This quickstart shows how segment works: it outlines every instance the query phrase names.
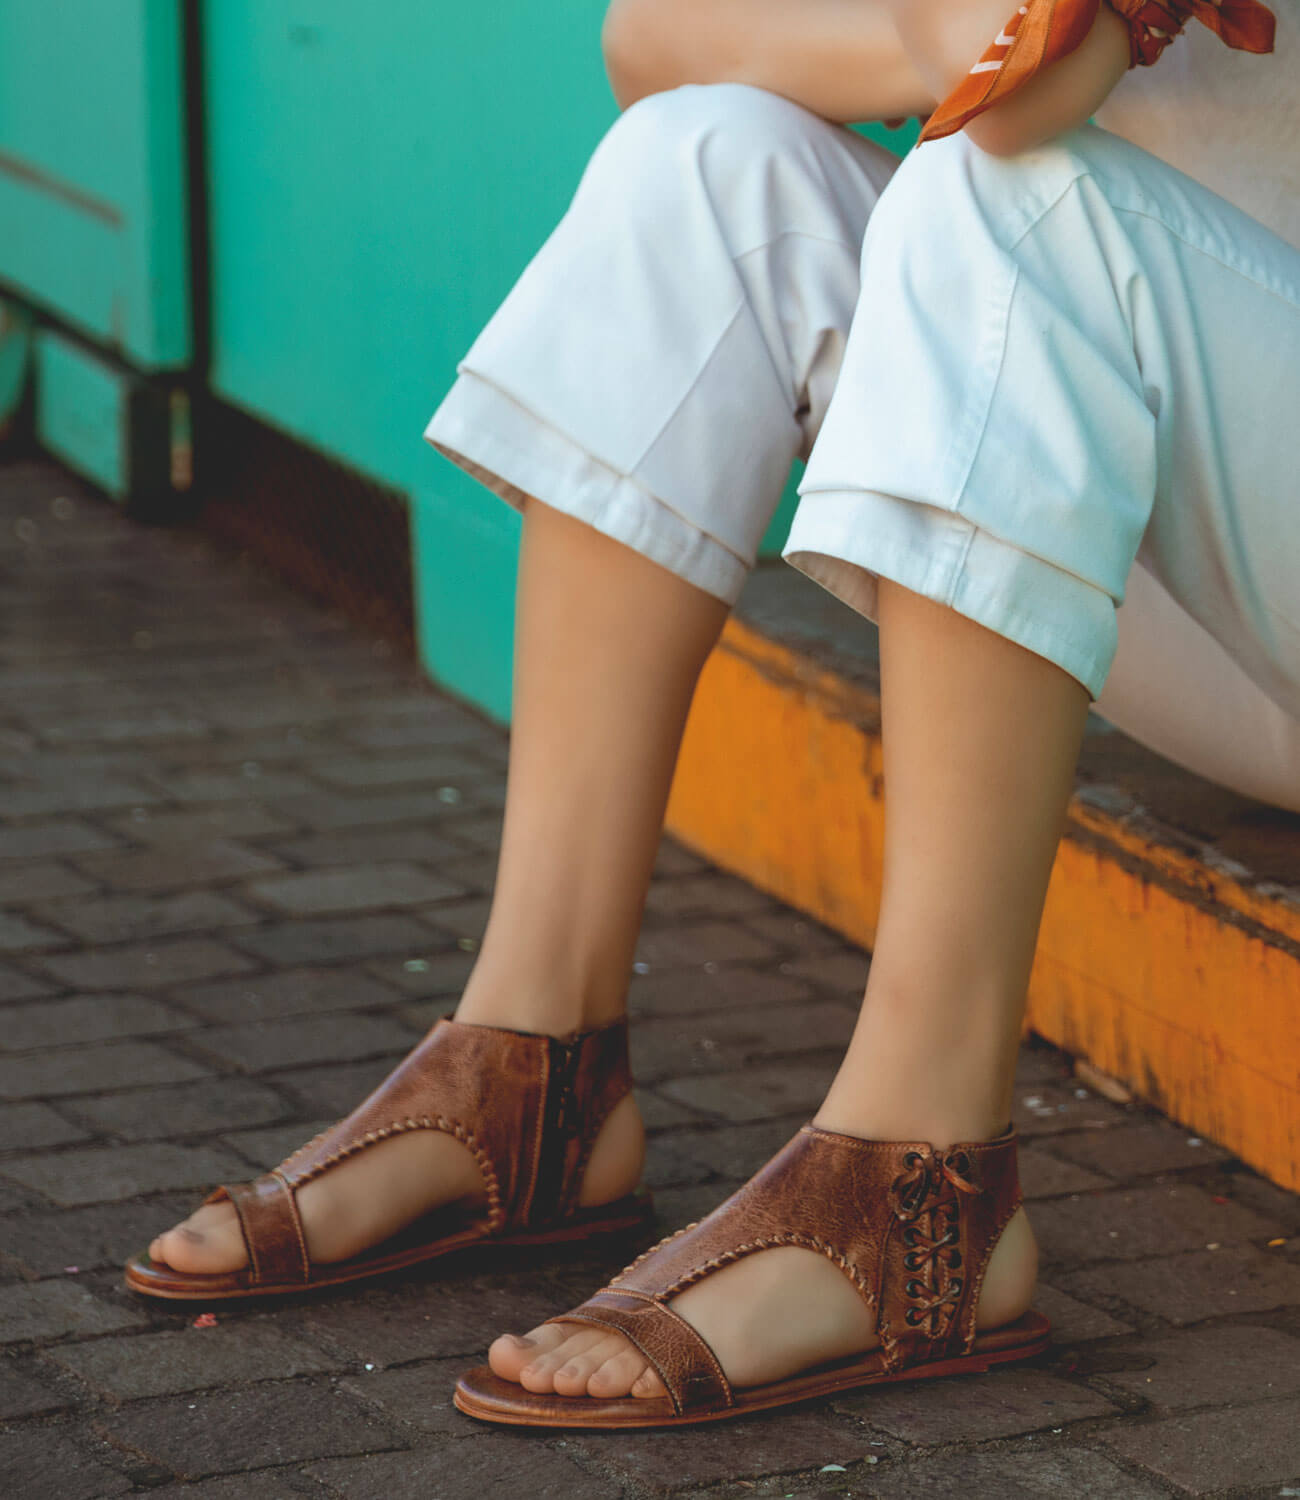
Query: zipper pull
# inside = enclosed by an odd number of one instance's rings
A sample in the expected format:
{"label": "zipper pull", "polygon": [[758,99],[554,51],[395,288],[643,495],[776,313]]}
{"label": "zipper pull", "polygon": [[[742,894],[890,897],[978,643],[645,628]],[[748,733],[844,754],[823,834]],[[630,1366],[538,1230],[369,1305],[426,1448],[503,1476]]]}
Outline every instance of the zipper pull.
{"label": "zipper pull", "polygon": [[563,1054],[556,1069],[556,1098],[552,1126],[558,1135],[566,1139],[573,1127],[574,1084],[580,1048],[578,1044],[569,1044],[558,1042]]}
{"label": "zipper pull", "polygon": [[574,1086],[582,1044],[569,1044],[551,1037],[548,1061],[548,1079],[543,1119],[543,1152],[533,1198],[536,1209],[544,1218],[554,1215],[563,1199],[571,1142],[578,1132],[579,1124],[574,1106],[575,1094]]}

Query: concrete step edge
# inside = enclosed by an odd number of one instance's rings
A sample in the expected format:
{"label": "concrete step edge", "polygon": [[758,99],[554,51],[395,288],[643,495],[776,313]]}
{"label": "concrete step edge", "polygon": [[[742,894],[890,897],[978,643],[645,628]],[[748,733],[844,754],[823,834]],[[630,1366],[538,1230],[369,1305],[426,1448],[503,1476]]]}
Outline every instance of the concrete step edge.
{"label": "concrete step edge", "polygon": [[[1300,910],[1292,891],[1260,881],[1154,823],[1139,809],[1082,785],[1072,803],[1053,877],[1030,991],[1029,1028],[1116,1078],[1189,1129],[1218,1142],[1284,1187],[1300,1189]],[[884,831],[879,701],[871,685],[734,618],[701,677],[668,810],[670,830],[697,851],[867,947],[874,938]]]}

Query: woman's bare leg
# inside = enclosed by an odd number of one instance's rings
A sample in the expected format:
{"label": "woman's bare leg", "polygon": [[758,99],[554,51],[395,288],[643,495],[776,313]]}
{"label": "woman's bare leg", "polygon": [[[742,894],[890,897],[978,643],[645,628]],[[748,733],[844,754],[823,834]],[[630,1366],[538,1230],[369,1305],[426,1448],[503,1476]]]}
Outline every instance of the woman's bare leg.
{"label": "woman's bare leg", "polygon": [[[620,1016],[678,748],[698,674],[723,625],[728,607],[638,554],[551,507],[532,501],[526,509],[517,598],[515,708],[502,847],[493,904],[480,954],[456,1014],[462,1021],[561,1035]],[[313,1260],[347,1259],[436,1205],[480,1190],[479,1172],[467,1150],[448,1135],[420,1132],[393,1137],[300,1188],[297,1197]],[[186,1272],[223,1272],[244,1265],[245,1250],[232,1205],[223,1203],[205,1207],[151,1245],[150,1256]],[[584,1203],[611,1201],[636,1186],[645,1152],[640,1118],[630,1097],[613,1112],[598,1138],[583,1188]]]}
{"label": "woman's bare leg", "polygon": [[[929,1141],[938,1147],[998,1135],[1009,1120],[1014,1066],[1033,951],[1088,707],[1087,692],[1060,668],[965,618],[897,585],[880,583],[882,698],[887,814],[883,900],[876,946],[858,1026],[817,1120],[828,1128],[871,1139]],[[675,1299],[674,1307],[703,1333],[734,1382],[743,1386],[779,1378],[810,1364],[867,1349],[875,1342],[872,1321],[854,1289],[830,1261],[808,1250],[784,1248],[753,1255],[699,1282]],[[521,1340],[503,1336],[490,1350],[493,1370],[533,1390],[599,1396],[661,1394],[661,1382],[637,1351],[609,1331],[550,1324]],[[998,1242],[981,1292],[978,1319],[985,1328],[1011,1321],[1028,1307],[1036,1272],[1035,1242],[1022,1210]]]}
{"label": "woman's bare leg", "polygon": [[458,1013],[463,1020],[561,1032],[620,1016],[680,741],[698,675],[726,619],[727,606],[617,542],[546,506],[528,507],[518,590],[515,700],[506,816],[493,905],[481,954]]}

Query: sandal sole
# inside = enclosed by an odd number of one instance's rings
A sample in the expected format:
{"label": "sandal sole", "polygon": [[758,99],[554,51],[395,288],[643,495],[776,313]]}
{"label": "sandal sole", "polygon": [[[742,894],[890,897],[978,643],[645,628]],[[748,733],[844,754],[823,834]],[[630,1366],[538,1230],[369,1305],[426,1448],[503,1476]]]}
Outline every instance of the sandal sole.
{"label": "sandal sole", "polygon": [[884,1369],[877,1350],[868,1356],[736,1393],[734,1405],[684,1413],[675,1412],[668,1398],[630,1399],[602,1402],[594,1398],[533,1395],[512,1382],[502,1381],[484,1366],[468,1372],[457,1384],[452,1402],[464,1415],[496,1425],[561,1429],[619,1430],[697,1425],[787,1406],[872,1386],[984,1372],[996,1366],[1027,1360],[1045,1351],[1051,1343],[1051,1328],[1046,1316],[1031,1311],[1013,1323],[978,1336],[972,1353],[892,1372]]}
{"label": "sandal sole", "polygon": [[234,1281],[242,1272],[206,1277],[160,1272],[144,1253],[127,1262],[124,1275],[125,1286],[135,1294],[157,1300],[201,1302],[244,1301],[298,1295],[382,1277],[416,1267],[469,1248],[540,1248],[612,1238],[650,1229],[653,1219],[653,1208],[648,1193],[591,1212],[591,1216],[543,1229],[490,1237],[470,1230],[360,1262],[355,1260],[320,1269],[308,1282],[276,1283],[252,1288]]}

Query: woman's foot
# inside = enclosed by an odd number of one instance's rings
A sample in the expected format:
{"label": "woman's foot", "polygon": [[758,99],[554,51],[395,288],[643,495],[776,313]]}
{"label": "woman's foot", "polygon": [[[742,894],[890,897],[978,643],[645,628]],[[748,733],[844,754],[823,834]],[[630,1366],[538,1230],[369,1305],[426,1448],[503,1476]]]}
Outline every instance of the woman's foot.
{"label": "woman's foot", "polygon": [[[296,1196],[312,1263],[325,1264],[346,1260],[385,1240],[413,1220],[445,1204],[483,1195],[482,1176],[473,1155],[458,1139],[440,1132],[420,1130],[391,1137],[340,1163],[297,1189]],[[203,1206],[181,1224],[156,1238],[149,1247],[150,1259],[183,1273],[216,1274],[237,1271],[247,1263],[247,1252],[234,1204],[225,1201]],[[644,1128],[631,1093],[615,1106],[597,1136],[579,1198],[583,1207],[613,1202],[636,1189],[644,1162]]]}
{"label": "woman's foot", "polygon": [[[782,1247],[755,1253],[706,1277],[677,1296],[670,1305],[710,1344],[733,1387],[740,1388],[776,1381],[823,1362],[870,1351],[877,1343],[874,1319],[850,1281],[828,1258],[800,1247]],[[505,1334],[492,1345],[488,1359],[494,1373],[533,1392],[612,1399],[628,1396],[651,1398],[667,1394],[655,1369],[634,1345],[610,1330],[558,1322],[544,1324],[523,1338]],[[1037,1245],[1023,1207],[1011,1219],[991,1255],[977,1305],[977,1326],[985,1330],[1011,1323],[1029,1308],[1037,1272]]]}

